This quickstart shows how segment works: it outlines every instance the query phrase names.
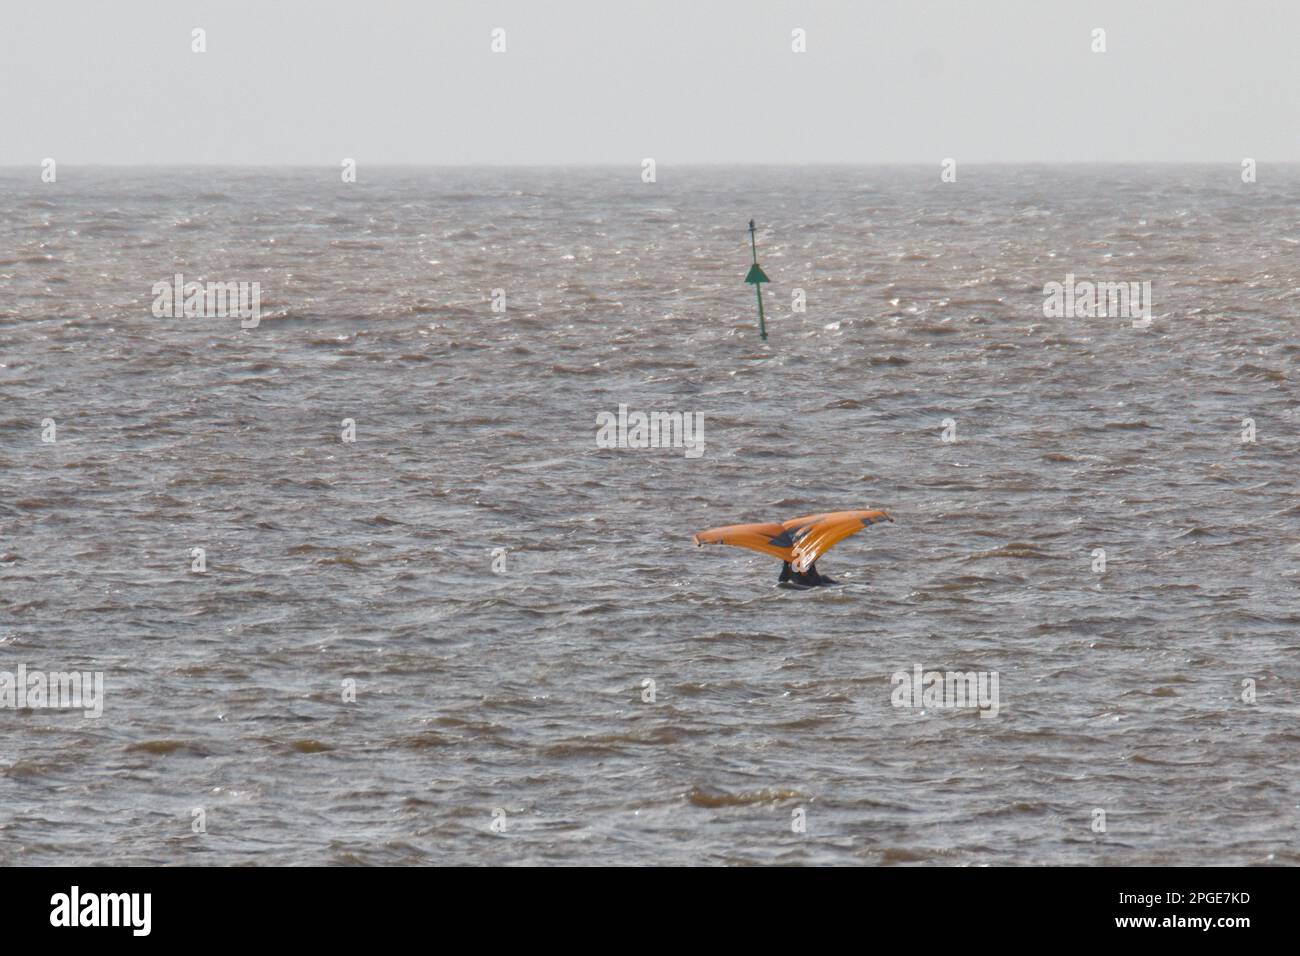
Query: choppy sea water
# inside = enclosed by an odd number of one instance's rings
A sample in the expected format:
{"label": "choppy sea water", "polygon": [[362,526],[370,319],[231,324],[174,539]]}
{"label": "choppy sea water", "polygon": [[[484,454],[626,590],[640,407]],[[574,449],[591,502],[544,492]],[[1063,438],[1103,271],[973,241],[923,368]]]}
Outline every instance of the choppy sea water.
{"label": "choppy sea water", "polygon": [[[34,169],[0,171],[0,669],[103,671],[103,716],[43,708],[0,708],[0,863],[1297,864],[1300,436],[1299,430],[1300,167],[1264,167],[1251,185],[1232,167],[962,167],[955,184],[924,168],[661,168],[655,184],[626,169],[364,169],[354,185],[331,170],[62,168],[49,184]],[[777,561],[742,550],[692,547],[695,530],[866,506],[888,508],[897,520],[844,541],[818,564],[843,585],[804,592],[776,588]],[[154,318],[152,285],[180,272],[190,281],[260,281],[263,319]],[[1067,278],[1152,283],[1151,327],[1116,318],[1044,318],[1044,285]],[[705,451],[596,447],[596,416],[619,408],[703,413]],[[999,712],[893,706],[891,674],[915,668],[999,673]],[[756,217],[771,338],[757,339],[746,222]]]}

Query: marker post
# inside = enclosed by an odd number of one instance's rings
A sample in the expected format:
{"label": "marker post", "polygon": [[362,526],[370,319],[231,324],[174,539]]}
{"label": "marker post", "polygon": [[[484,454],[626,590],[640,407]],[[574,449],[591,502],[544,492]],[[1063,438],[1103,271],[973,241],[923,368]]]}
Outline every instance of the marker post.
{"label": "marker post", "polygon": [[750,269],[745,279],[746,283],[754,285],[756,291],[760,329],[760,338],[766,342],[767,337],[761,287],[761,283],[771,282],[757,262],[755,233],[756,229],[755,223],[752,218],[749,223],[749,230],[751,237],[751,246],[753,261]]}

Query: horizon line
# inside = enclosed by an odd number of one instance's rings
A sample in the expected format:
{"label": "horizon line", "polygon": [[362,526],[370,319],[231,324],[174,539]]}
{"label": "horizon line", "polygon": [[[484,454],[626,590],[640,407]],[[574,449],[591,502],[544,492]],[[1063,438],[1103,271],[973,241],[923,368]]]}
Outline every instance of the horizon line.
{"label": "horizon line", "polygon": [[[283,169],[337,169],[343,163],[281,162],[197,162],[185,161],[149,163],[58,160],[53,156],[23,163],[0,163],[0,171],[40,168],[46,159],[54,157],[60,166],[91,168],[136,169],[215,168]],[[1300,165],[1300,158],[1279,160],[1241,157],[1232,159],[1211,160],[1135,159],[1093,160],[957,160],[958,168],[965,166],[1230,166],[1239,167],[1244,159],[1253,159],[1257,165]],[[522,169],[609,169],[640,168],[641,160],[622,162],[508,162],[486,161],[451,162],[357,162],[357,168],[454,169],[481,168]],[[781,168],[826,167],[849,168],[872,167],[929,167],[942,165],[942,160],[890,160],[781,162],[777,161],[689,161],[657,164],[660,169],[713,167],[740,168]]]}

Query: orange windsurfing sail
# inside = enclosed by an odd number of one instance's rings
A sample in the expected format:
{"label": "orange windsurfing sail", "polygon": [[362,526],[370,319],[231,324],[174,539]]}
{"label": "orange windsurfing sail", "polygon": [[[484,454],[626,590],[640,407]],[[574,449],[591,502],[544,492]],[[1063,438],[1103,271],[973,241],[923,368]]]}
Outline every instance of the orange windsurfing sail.
{"label": "orange windsurfing sail", "polygon": [[790,563],[796,571],[805,571],[823,554],[839,542],[873,524],[883,521],[893,522],[893,518],[884,510],[853,510],[816,514],[777,523],[759,523],[728,526],[707,530],[694,535],[693,539],[697,546],[708,544],[723,544],[742,547],[768,554]]}

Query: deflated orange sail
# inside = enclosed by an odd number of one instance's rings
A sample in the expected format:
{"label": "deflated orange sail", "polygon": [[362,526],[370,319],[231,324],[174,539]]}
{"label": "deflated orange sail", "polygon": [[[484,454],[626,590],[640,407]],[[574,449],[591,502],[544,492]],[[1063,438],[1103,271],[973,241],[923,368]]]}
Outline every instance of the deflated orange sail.
{"label": "deflated orange sail", "polygon": [[884,510],[853,510],[818,514],[788,520],[779,524],[750,524],[721,527],[698,533],[692,538],[698,547],[707,544],[723,544],[747,548],[771,555],[791,563],[796,571],[804,572],[823,554],[840,541],[875,523],[895,520]]}

